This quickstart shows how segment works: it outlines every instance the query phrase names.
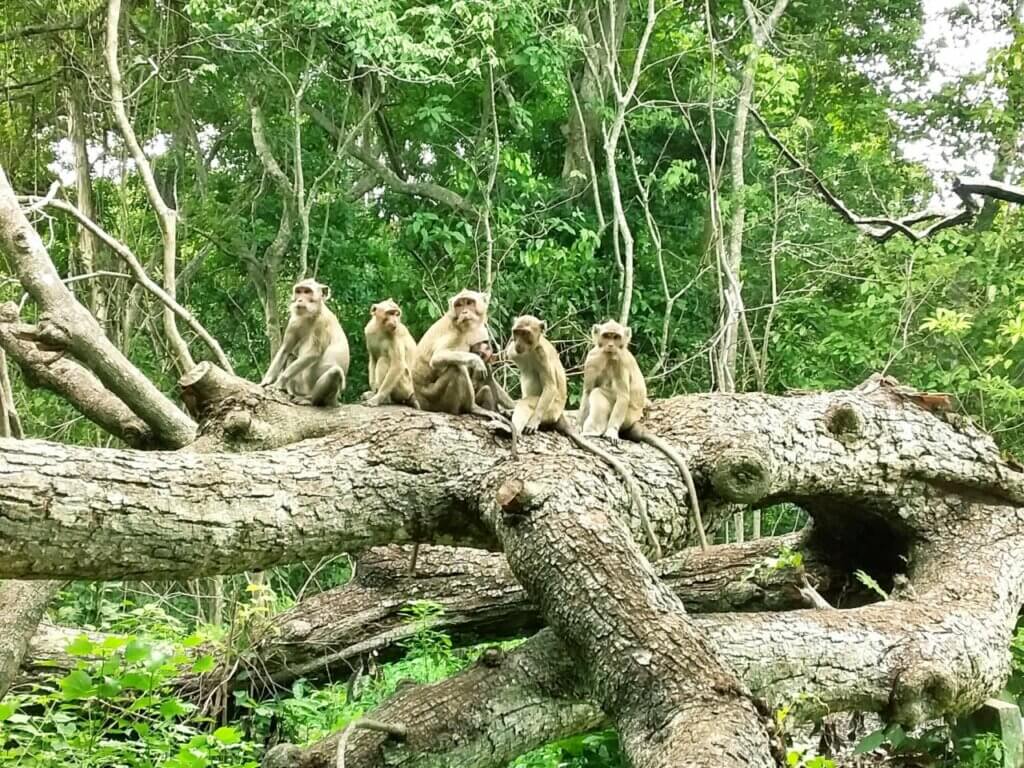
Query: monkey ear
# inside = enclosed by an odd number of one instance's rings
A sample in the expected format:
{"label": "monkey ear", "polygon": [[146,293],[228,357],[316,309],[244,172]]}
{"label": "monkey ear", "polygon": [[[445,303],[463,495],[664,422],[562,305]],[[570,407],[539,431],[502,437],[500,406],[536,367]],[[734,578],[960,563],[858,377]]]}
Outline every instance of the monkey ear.
{"label": "monkey ear", "polygon": [[329,286],[324,284],[319,284],[322,294],[324,300],[329,300],[331,297],[331,290]]}
{"label": "monkey ear", "polygon": [[547,332],[547,325],[545,320],[540,320],[539,323],[540,331],[542,334]]}
{"label": "monkey ear", "polygon": [[595,339],[598,335],[601,327],[600,324],[593,324],[591,328],[591,334]]}
{"label": "monkey ear", "polygon": [[379,304],[375,303],[371,305],[370,310],[370,314],[373,315],[375,314],[379,307]]}
{"label": "monkey ear", "polygon": [[625,343],[629,343],[631,339],[631,329],[628,327],[623,327],[623,336]]}
{"label": "monkey ear", "polygon": [[489,306],[491,295],[489,292],[480,292],[480,298],[482,303],[485,308]]}

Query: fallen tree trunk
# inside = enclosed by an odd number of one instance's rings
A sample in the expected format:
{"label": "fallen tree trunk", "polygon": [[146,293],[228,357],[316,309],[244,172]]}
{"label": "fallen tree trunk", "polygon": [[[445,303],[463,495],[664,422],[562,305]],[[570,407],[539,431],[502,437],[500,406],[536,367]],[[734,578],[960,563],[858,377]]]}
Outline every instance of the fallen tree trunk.
{"label": "fallen tree trunk", "polygon": [[[932,401],[877,378],[856,391],[782,398],[754,395],[688,397],[656,405],[650,425],[689,454],[700,492],[709,505],[798,503],[813,515],[815,548],[835,555],[834,564],[866,563],[884,584],[904,570],[914,597],[848,612],[822,611],[688,617],[638,555],[616,520],[628,519],[635,535],[640,529],[613,474],[552,436],[529,437],[522,461],[506,464],[504,449],[474,421],[401,411],[299,409],[240,386],[234,399],[229,380],[220,399],[196,397],[197,410],[208,414],[201,439],[256,452],[229,455],[103,453],[110,480],[89,468],[99,454],[37,443],[3,443],[0,458],[0,575],[45,577],[62,573],[61,553],[87,542],[74,567],[98,576],[233,570],[379,542],[458,539],[479,546],[504,546],[514,571],[559,636],[572,667],[582,674],[583,705],[612,719],[636,764],[768,764],[771,741],[760,715],[730,672],[772,700],[800,689],[799,701],[878,710],[905,721],[965,710],[996,689],[1007,671],[1005,646],[1022,596],[1020,566],[1006,554],[1021,542],[1017,518],[1024,492],[1021,470],[1001,458],[992,441],[968,425],[931,414]],[[678,549],[688,533],[682,488],[672,468],[635,445],[620,450],[640,478],[666,549]],[[473,710],[474,687],[460,678],[451,704],[483,724],[490,715]],[[315,424],[333,434],[301,445],[265,450]],[[429,708],[439,690],[401,692],[409,707]],[[510,720],[524,748],[540,731]],[[157,492],[173,483],[182,488],[160,505]],[[402,722],[425,745],[434,736]],[[713,744],[740,744],[735,759]],[[406,764],[431,765],[422,749]],[[281,430],[273,426],[281,413],[293,416]],[[358,733],[351,749],[375,737]],[[536,699],[551,720],[552,702]]]}
{"label": "fallen tree trunk", "polygon": [[[411,547],[391,546],[371,549],[358,561],[355,577],[349,583],[305,599],[269,619],[252,648],[243,653],[239,678],[225,681],[224,673],[236,669],[236,658],[224,659],[205,685],[188,678],[181,685],[194,691],[217,685],[246,688],[253,697],[289,689],[298,677],[344,679],[370,654],[382,659],[394,658],[405,651],[400,645],[422,628],[422,623],[410,621],[404,611],[410,604],[423,601],[438,605],[441,612],[429,620],[430,628],[450,634],[457,645],[509,639],[530,634],[544,625],[538,610],[511,573],[503,555],[479,550],[431,546],[421,548],[415,574],[409,574]],[[804,532],[786,536],[712,547],[706,552],[691,548],[655,564],[656,572],[692,613],[796,609],[805,603],[799,591],[808,576],[829,599],[863,602],[866,595],[852,591],[850,578],[824,564],[819,554],[804,546]],[[83,631],[74,628],[43,625],[32,639],[19,682],[27,682],[74,668],[80,657],[69,656],[64,649]],[[773,567],[771,562],[781,551],[799,555],[804,568]],[[196,654],[218,653],[216,646],[196,649]],[[88,633],[97,644],[105,635]]]}

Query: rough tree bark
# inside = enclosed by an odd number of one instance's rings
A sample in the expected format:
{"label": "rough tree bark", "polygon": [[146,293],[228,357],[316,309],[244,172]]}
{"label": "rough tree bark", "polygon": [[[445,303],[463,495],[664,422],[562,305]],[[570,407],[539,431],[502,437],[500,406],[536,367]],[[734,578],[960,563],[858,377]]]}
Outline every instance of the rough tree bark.
{"label": "rough tree bark", "polygon": [[[92,315],[78,302],[61,280],[39,236],[26,219],[2,168],[0,168],[0,246],[26,290],[40,308],[37,336],[50,350],[66,352],[92,371],[107,389],[147,424],[161,444],[171,447],[188,445],[195,437],[195,424],[182,412],[113,345]],[[11,348],[5,350],[14,357]]]}
{"label": "rough tree bark", "polygon": [[[325,411],[291,406],[207,365],[182,382],[206,427],[201,440],[252,453],[195,455],[104,452],[107,477],[98,477],[94,451],[33,442],[4,442],[0,456],[0,576],[52,576],[67,573],[66,553],[76,547],[79,574],[92,576],[161,575],[234,570],[403,539],[458,540],[480,546],[504,544],[514,573],[538,604],[582,678],[583,688],[620,729],[627,751],[638,766],[680,760],[711,764],[767,764],[768,738],[728,668],[772,700],[874,709],[905,721],[968,709],[997,688],[1006,672],[1006,642],[1021,601],[1022,567],[1015,556],[1024,477],[981,432],[928,410],[934,401],[875,378],[858,391],[785,397],[750,395],[686,397],[655,405],[651,426],[689,454],[704,499],[764,505],[785,501],[800,503],[814,516],[823,547],[873,564],[875,572],[895,574],[909,557],[907,575],[917,596],[850,611],[803,611],[688,618],[609,513],[628,515],[628,500],[604,466],[578,455],[558,435],[529,438],[527,457],[510,466],[504,445],[473,421],[395,409],[372,413],[353,407]],[[672,469],[634,445],[621,451],[643,480],[653,519],[669,551],[685,542],[686,509],[675,502],[684,495]],[[734,757],[706,746],[741,729],[760,740]],[[684,704],[695,697],[723,715],[710,724]],[[329,436],[278,449],[273,446],[326,432]],[[689,659],[701,659],[692,675],[678,666]],[[357,734],[353,748],[381,736]],[[608,639],[630,637],[630,651]],[[402,695],[428,707],[413,691]],[[642,628],[624,627],[627,617]]]}
{"label": "rough tree bark", "polygon": [[[253,674],[243,672],[228,685],[245,687],[252,696],[264,696],[291,685],[299,677],[346,679],[369,653],[386,660],[405,653],[400,644],[420,629],[403,611],[411,603],[425,601],[438,605],[442,612],[429,620],[432,628],[448,633],[457,645],[519,638],[544,626],[535,604],[512,575],[503,554],[466,548],[421,546],[414,575],[409,574],[411,547],[391,545],[371,549],[358,560],[352,582],[304,599],[290,609],[271,617],[248,653]],[[694,613],[787,610],[807,605],[799,590],[807,577],[826,598],[855,605],[868,601],[851,576],[824,563],[823,554],[812,549],[805,532],[738,545],[716,546],[705,552],[690,548],[654,564],[659,576],[683,602],[686,610]],[[23,666],[22,682],[73,668],[80,659],[67,654],[65,648],[82,630],[45,624],[35,635]],[[804,568],[772,567],[770,561],[785,550],[802,555]],[[235,659],[225,659],[211,678],[223,684],[225,673],[236,674]],[[181,686],[197,691],[203,683],[186,678]],[[216,645],[198,648],[196,654],[220,653]],[[89,633],[101,643],[105,635]]]}

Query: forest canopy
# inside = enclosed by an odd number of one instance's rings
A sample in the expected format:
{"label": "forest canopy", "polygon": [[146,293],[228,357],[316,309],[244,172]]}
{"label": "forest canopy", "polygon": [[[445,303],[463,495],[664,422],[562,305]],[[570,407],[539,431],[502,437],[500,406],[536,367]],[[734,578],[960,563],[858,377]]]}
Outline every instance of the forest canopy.
{"label": "forest canopy", "polygon": [[[449,766],[493,768],[827,765],[1019,765],[1024,637],[1016,625],[1024,597],[1024,468],[1024,286],[1020,161],[1024,75],[1024,0],[719,0],[715,2],[430,0],[7,0],[0,28],[0,766],[48,766]],[[307,335],[300,303],[326,323]],[[628,349],[637,373],[617,374]]]}

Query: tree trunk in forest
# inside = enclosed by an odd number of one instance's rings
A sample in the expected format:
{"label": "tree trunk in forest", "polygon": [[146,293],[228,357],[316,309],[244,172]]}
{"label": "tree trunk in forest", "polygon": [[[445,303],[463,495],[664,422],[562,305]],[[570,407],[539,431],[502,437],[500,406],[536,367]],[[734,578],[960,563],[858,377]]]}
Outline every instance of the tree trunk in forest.
{"label": "tree trunk in forest", "polygon": [[[1021,133],[1019,126],[1020,112],[1020,91],[1016,88],[1006,88],[1005,93],[1006,102],[1002,109],[1004,116],[1000,122],[996,134],[996,148],[993,166],[990,176],[995,182],[1006,182],[1008,172],[1018,156]],[[991,229],[1000,206],[1000,202],[997,198],[987,197],[978,213],[974,227],[976,231],[983,232]],[[1017,0],[1012,15],[1012,38],[1006,50],[1019,50],[1024,40],[1024,0]]]}
{"label": "tree trunk in forest", "polygon": [[583,66],[578,78],[578,85],[570,83],[576,90],[576,95],[568,111],[568,121],[564,130],[566,137],[566,147],[561,177],[571,194],[580,194],[591,182],[597,140],[601,138],[601,111],[613,90],[609,80],[613,75],[609,65],[617,61],[628,14],[629,4],[622,0],[580,6],[577,26],[583,41]]}
{"label": "tree trunk in forest", "polygon": [[[85,216],[94,221],[98,220],[94,206],[90,163],[88,153],[84,106],[82,100],[86,82],[81,78],[75,78],[66,90],[70,136],[74,151],[77,207]],[[80,224],[78,230],[81,274],[95,273],[98,263],[99,243],[93,232]],[[102,326],[106,323],[106,307],[101,282],[96,279],[89,279],[86,284],[87,306]]]}
{"label": "tree trunk in forest", "polygon": [[[739,342],[742,333],[751,357],[750,363],[757,373],[758,389],[764,389],[764,373],[761,369],[747,323],[742,292],[742,251],[746,211],[745,198],[746,191],[744,165],[747,146],[746,131],[753,100],[758,60],[776,25],[787,7],[789,0],[775,0],[772,11],[763,24],[757,20],[757,12],[750,0],[743,0],[752,40],[742,72],[729,151],[730,177],[732,192],[731,216],[729,225],[727,249],[717,249],[720,257],[720,297],[719,324],[712,355],[715,387],[718,391],[731,392],[736,391],[736,369]],[[742,514],[736,518],[736,541],[743,541],[743,523]]]}
{"label": "tree trunk in forest", "polygon": [[61,581],[24,581],[10,580],[0,582],[0,627],[4,628],[0,635],[0,700],[4,696],[17,675],[24,659],[26,651],[48,604],[61,585]]}

